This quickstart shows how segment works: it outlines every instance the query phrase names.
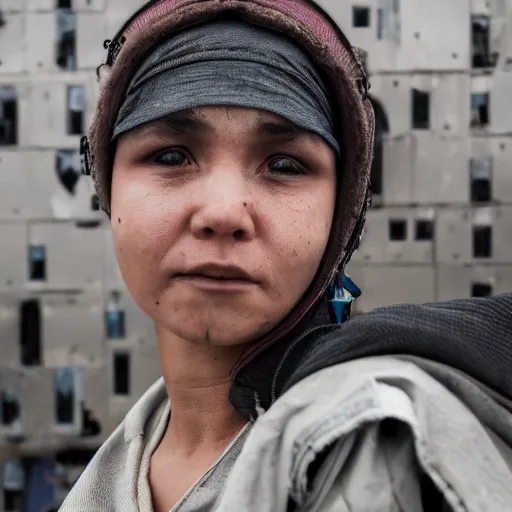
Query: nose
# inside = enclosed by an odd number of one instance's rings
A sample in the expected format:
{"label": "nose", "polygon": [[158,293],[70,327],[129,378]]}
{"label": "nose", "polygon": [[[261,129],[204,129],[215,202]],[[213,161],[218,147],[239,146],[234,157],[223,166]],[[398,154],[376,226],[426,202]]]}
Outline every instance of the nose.
{"label": "nose", "polygon": [[250,198],[242,176],[228,176],[235,173],[222,173],[215,177],[211,177],[203,190],[204,191],[202,203],[194,214],[191,220],[191,229],[194,236],[199,239],[206,239],[221,238],[239,241],[246,241],[254,238],[256,229],[253,214],[252,202]]}

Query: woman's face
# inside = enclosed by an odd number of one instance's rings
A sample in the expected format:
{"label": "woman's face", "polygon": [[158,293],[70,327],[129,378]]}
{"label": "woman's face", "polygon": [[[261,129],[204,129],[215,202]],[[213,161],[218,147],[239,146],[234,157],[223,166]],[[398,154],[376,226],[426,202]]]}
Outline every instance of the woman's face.
{"label": "woman's face", "polygon": [[254,109],[226,107],[206,107],[178,113],[136,129],[122,136],[118,142],[113,171],[111,212],[113,237],[120,268],[128,289],[137,303],[161,328],[192,342],[227,346],[248,343],[276,326],[295,306],[314,278],[326,247],[333,217],[336,187],[335,154],[321,137],[302,130],[277,115]]}

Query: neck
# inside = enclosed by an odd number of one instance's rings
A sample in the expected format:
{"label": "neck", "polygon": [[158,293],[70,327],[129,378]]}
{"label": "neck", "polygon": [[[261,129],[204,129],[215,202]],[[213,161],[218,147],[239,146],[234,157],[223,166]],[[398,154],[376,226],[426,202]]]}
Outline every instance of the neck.
{"label": "neck", "polygon": [[171,406],[171,419],[161,445],[176,455],[186,457],[206,451],[217,451],[224,448],[247,422],[246,418],[237,413],[229,401],[228,396],[231,384],[230,373],[236,362],[247,347],[217,347],[206,344],[200,344],[188,342],[161,328],[156,328],[162,371]]}

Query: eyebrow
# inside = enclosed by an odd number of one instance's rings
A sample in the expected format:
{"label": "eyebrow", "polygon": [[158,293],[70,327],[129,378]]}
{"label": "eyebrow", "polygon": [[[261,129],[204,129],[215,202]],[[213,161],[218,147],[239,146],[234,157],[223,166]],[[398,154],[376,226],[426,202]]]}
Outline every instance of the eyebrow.
{"label": "eyebrow", "polygon": [[[197,134],[201,133],[208,134],[212,134],[215,130],[214,126],[201,117],[194,109],[189,109],[173,113],[161,119],[155,123],[160,130],[172,135],[184,135],[192,133]],[[264,138],[278,139],[282,141],[292,141],[302,136],[311,134],[308,130],[303,129],[286,120],[265,120],[263,117],[258,123],[255,133],[256,136]]]}

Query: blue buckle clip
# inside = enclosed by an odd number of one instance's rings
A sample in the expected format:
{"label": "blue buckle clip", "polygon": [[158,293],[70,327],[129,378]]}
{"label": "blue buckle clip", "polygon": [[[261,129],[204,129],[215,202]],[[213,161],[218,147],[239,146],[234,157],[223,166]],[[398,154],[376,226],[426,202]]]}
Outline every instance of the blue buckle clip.
{"label": "blue buckle clip", "polygon": [[349,318],[351,310],[352,303],[361,295],[361,291],[357,285],[346,275],[342,272],[340,272],[331,285],[330,289],[332,298],[330,302],[337,323],[341,324]]}

